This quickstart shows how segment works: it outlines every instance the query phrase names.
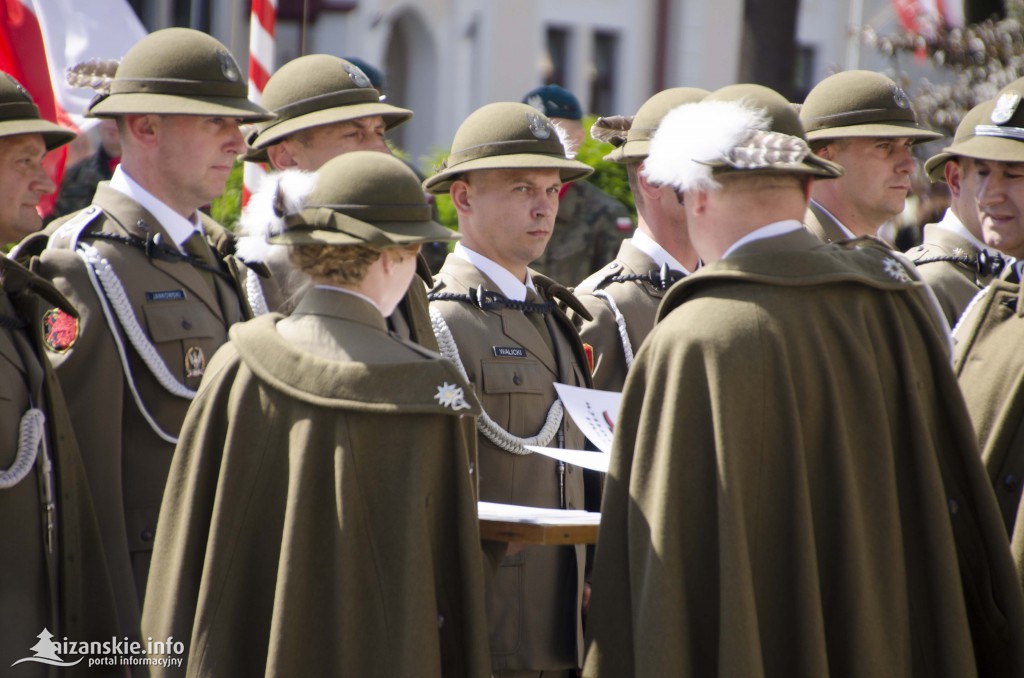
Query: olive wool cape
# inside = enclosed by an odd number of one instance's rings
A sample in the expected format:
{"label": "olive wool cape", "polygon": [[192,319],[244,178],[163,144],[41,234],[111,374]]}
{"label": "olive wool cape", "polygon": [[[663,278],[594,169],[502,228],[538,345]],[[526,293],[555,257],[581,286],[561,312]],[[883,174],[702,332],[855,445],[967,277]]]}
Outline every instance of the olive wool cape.
{"label": "olive wool cape", "polygon": [[627,377],[606,487],[592,583],[585,676],[606,678],[714,676],[755,678],[1020,676],[1024,670],[1024,609],[1005,534],[950,365],[948,346],[934,305],[898,258],[879,247],[848,248],[814,244],[800,231],[755,242],[678,283],[666,296],[657,323]]}
{"label": "olive wool cape", "polygon": [[[388,334],[383,318],[368,302],[345,293],[313,289],[287,320],[272,314],[231,328],[229,343],[216,353],[185,423],[166,491],[142,626],[147,636],[187,641],[187,676],[486,677],[490,675],[475,479],[475,416],[480,408],[453,366],[432,352]],[[171,669],[153,675],[184,675],[186,671]]]}

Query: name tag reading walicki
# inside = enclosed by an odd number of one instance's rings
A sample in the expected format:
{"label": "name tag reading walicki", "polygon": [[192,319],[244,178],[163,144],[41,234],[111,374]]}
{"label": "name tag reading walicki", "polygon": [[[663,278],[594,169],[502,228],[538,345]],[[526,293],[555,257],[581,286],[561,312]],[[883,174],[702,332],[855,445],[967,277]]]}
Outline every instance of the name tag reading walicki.
{"label": "name tag reading walicki", "polygon": [[526,358],[527,354],[525,349],[520,347],[504,347],[494,346],[492,348],[493,352],[496,357],[513,358]]}
{"label": "name tag reading walicki", "polygon": [[165,291],[147,291],[145,294],[146,300],[151,302],[158,301],[185,300],[185,294],[183,290],[167,290]]}

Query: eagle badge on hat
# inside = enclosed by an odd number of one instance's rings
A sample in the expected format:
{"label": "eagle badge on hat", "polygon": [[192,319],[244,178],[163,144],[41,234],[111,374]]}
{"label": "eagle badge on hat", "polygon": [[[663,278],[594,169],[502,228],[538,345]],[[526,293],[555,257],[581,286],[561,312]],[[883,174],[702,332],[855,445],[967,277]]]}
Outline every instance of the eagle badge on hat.
{"label": "eagle badge on hat", "polygon": [[79,334],[79,320],[61,309],[53,308],[46,312],[43,317],[42,322],[44,345],[52,352],[63,354],[72,348],[76,342]]}
{"label": "eagle badge on hat", "polygon": [[187,378],[202,377],[205,371],[206,358],[202,349],[197,346],[192,346],[187,349],[185,357],[185,372]]}
{"label": "eagle badge on hat", "polygon": [[894,83],[892,85],[892,92],[895,104],[902,109],[906,109],[910,108],[911,104],[909,97],[904,91],[904,90]]}
{"label": "eagle badge on hat", "polygon": [[348,63],[344,64],[344,69],[347,73],[355,85],[361,88],[366,88],[371,86],[371,82],[364,72],[358,67]]}
{"label": "eagle badge on hat", "polygon": [[547,140],[551,135],[552,131],[549,125],[537,114],[527,114],[530,132],[539,140]]}
{"label": "eagle badge on hat", "polygon": [[1022,97],[1020,93],[1011,90],[1002,94],[997,101],[990,117],[991,121],[996,124],[1001,125],[1007,123],[1014,115]]}
{"label": "eagle badge on hat", "polygon": [[232,56],[225,50],[217,50],[216,55],[219,62],[223,74],[230,82],[236,82],[240,80],[240,71]]}

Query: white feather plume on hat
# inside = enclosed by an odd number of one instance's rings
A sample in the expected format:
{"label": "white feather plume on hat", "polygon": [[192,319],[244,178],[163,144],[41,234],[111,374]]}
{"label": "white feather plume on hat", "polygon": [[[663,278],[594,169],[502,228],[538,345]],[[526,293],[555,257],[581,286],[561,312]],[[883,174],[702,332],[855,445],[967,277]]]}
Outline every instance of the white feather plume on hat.
{"label": "white feather plume on hat", "polygon": [[713,178],[713,167],[708,163],[720,163],[730,158],[730,153],[754,132],[769,130],[770,120],[763,110],[755,109],[735,101],[704,101],[681,105],[665,115],[652,139],[649,154],[644,164],[644,176],[653,183],[671,186],[680,191],[695,190],[712,190],[720,186]]}
{"label": "white feather plume on hat", "polygon": [[315,173],[292,169],[266,175],[258,191],[252,195],[241,215],[238,224],[239,236],[236,247],[236,254],[244,261],[265,262],[272,245],[266,241],[269,237],[283,233],[285,229],[285,216],[299,212],[304,206],[308,197],[316,185],[318,177]]}
{"label": "white feather plume on hat", "polygon": [[565,129],[559,122],[548,119],[554,129],[564,149],[566,159],[572,160],[575,159],[578,149],[568,130]]}

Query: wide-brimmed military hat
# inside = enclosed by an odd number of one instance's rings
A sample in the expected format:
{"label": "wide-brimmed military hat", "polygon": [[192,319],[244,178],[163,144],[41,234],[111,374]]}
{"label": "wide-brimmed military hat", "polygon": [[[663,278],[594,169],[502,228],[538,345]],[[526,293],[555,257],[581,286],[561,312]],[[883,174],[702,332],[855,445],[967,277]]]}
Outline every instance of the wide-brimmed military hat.
{"label": "wide-brimmed military hat", "polygon": [[86,111],[86,116],[100,118],[134,114],[174,114],[230,117],[250,121],[265,120],[274,117],[263,108],[249,100],[247,83],[234,59],[226,47],[214,38],[202,32],[185,28],[167,28],[147,35],[127,52],[109,83],[109,90],[96,96]]}
{"label": "wide-brimmed military hat", "polygon": [[672,186],[681,191],[712,188],[716,185],[714,177],[729,173],[758,174],[794,174],[826,179],[842,176],[843,171],[840,166],[814,154],[809,147],[797,113],[782,95],[769,88],[752,84],[729,85],[711,93],[698,102],[680,105],[664,115],[651,143],[644,171],[652,182]]}
{"label": "wide-brimmed military hat", "polygon": [[880,73],[862,70],[854,70],[837,73],[824,79],[811,90],[801,107],[800,116],[809,141],[856,137],[903,137],[918,140],[939,139],[942,135],[919,125],[909,97],[893,80]]}
{"label": "wide-brimmed military hat", "polygon": [[371,86],[371,81],[359,67],[341,58],[329,55],[317,54],[299,57],[282,66],[268,81],[262,96],[262,104],[278,117],[258,124],[246,139],[250,150],[244,158],[251,161],[267,162],[266,149],[298,131],[338,122],[348,121],[369,116],[381,116],[387,130],[410,120],[413,112],[380,101],[380,92]]}
{"label": "wide-brimmed military hat", "polygon": [[650,97],[638,110],[624,136],[610,136],[607,141],[617,147],[603,159],[622,164],[642,162],[648,155],[652,138],[665,115],[671,110],[681,105],[700,101],[709,94],[708,90],[697,88],[682,87],[664,90]]}
{"label": "wide-brimmed military hat", "polygon": [[25,134],[40,134],[48,151],[70,142],[77,136],[74,132],[41,118],[39,110],[32,98],[22,85],[7,73],[0,72],[0,137],[7,137]]}
{"label": "wide-brimmed military hat", "polygon": [[455,179],[462,173],[486,169],[558,169],[563,183],[583,178],[594,172],[590,166],[567,157],[565,148],[556,130],[548,118],[529,105],[512,102],[499,102],[483,106],[469,115],[456,132],[449,155],[435,174],[424,181],[423,186],[430,193],[438,194],[447,192]]}
{"label": "wide-brimmed military hat", "polygon": [[[1024,161],[1024,130],[1011,124],[1011,119],[1007,119],[1003,124],[1008,125],[1001,130],[999,125],[994,125],[991,119],[996,102],[991,100],[977,105],[964,116],[957,128],[952,144],[927,160],[924,165],[925,172],[932,182],[945,181],[944,166],[948,160],[958,157],[969,157],[978,159],[1015,162]],[[1024,125],[1024,109],[1015,122],[1019,125]],[[1015,130],[1020,136],[1015,139],[1012,135]],[[979,129],[984,133],[980,136],[976,133]],[[1005,132],[1006,136],[1000,136],[999,132]]]}
{"label": "wide-brimmed military hat", "polygon": [[271,243],[293,245],[346,245],[359,244],[377,247],[457,240],[460,235],[430,219],[432,211],[415,173],[402,161],[388,154],[371,151],[356,151],[335,157],[323,165],[316,173],[316,184],[297,212],[284,215],[284,232],[267,238]]}

